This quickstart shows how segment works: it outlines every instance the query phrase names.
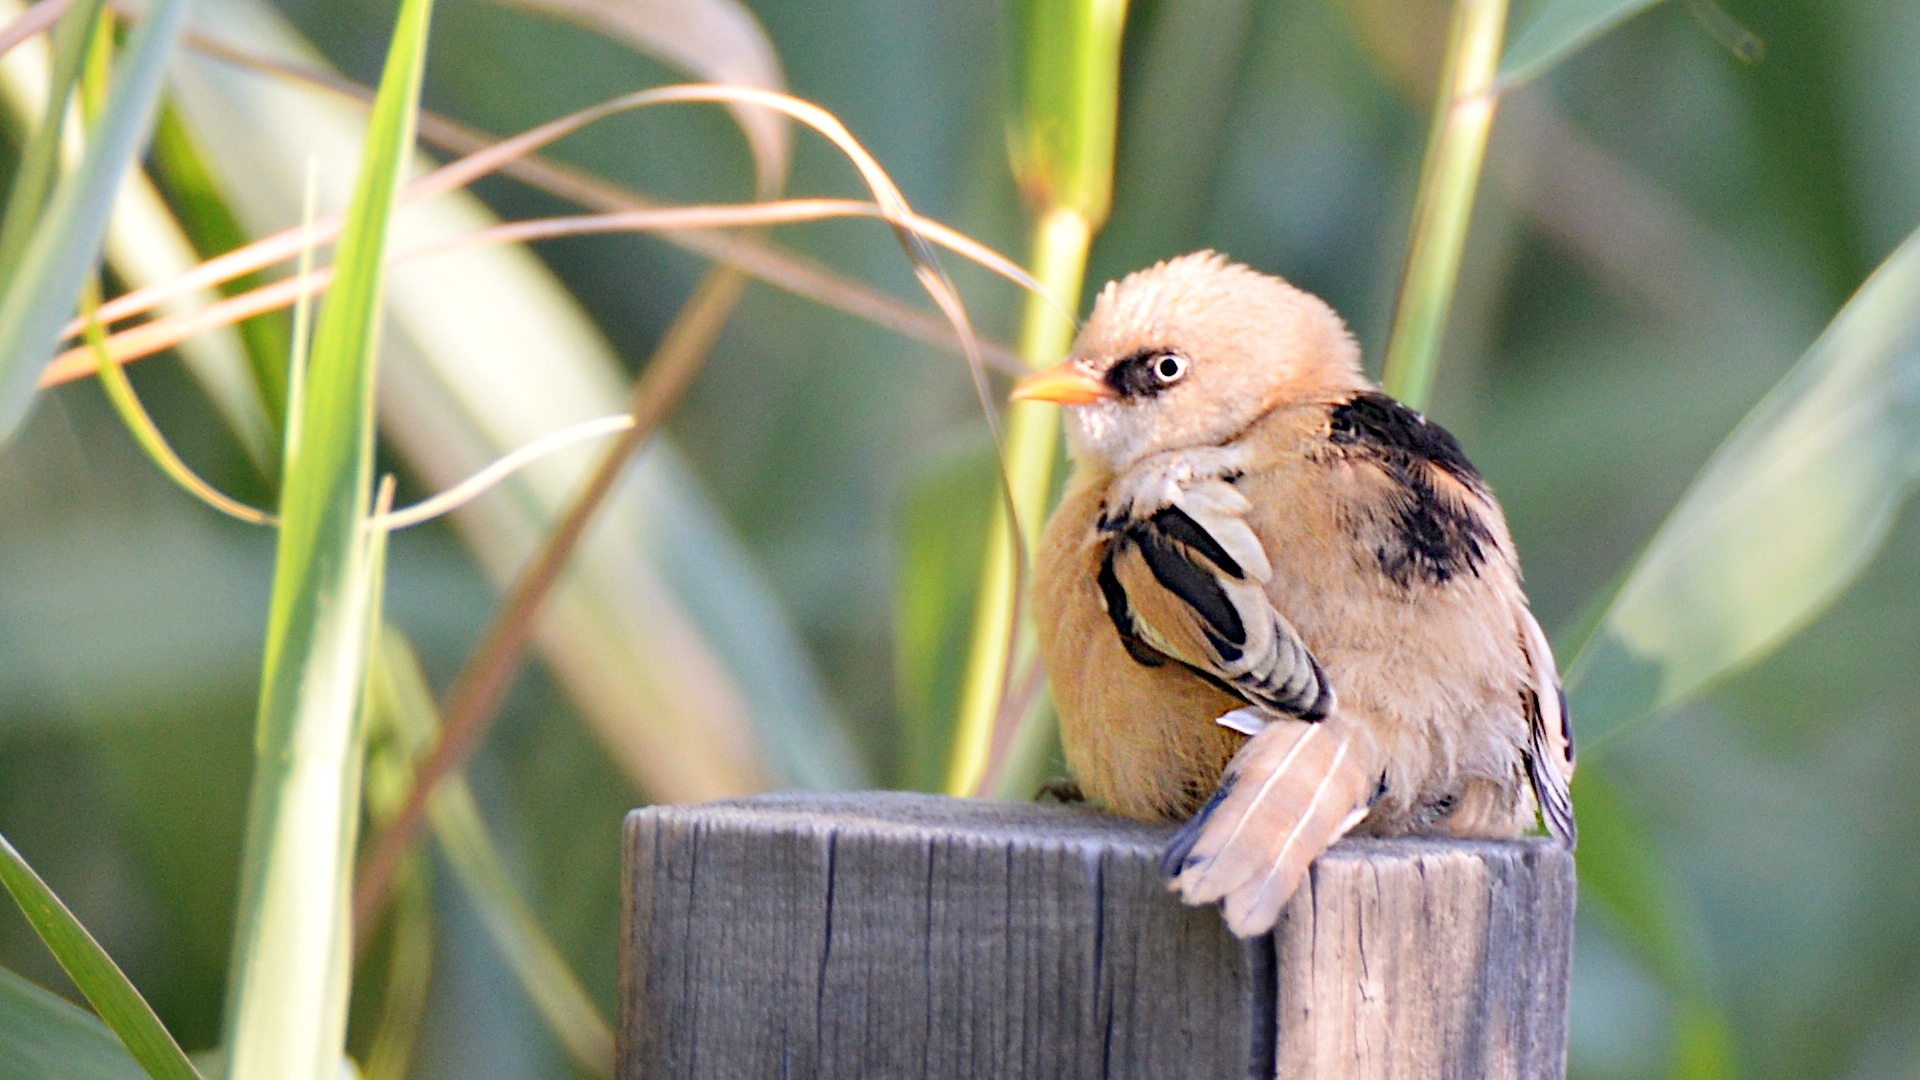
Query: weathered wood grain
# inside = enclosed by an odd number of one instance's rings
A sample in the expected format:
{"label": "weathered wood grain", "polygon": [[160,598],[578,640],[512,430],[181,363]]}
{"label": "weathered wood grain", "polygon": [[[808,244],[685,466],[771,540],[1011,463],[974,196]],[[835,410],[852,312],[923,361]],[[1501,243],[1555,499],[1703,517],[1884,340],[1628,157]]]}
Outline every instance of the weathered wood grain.
{"label": "weathered wood grain", "polygon": [[1574,894],[1571,857],[1549,842],[1350,841],[1322,857],[1271,939],[1235,942],[1213,911],[1182,908],[1158,879],[1157,860],[1170,830],[1068,808],[872,793],[853,795],[789,795],[637,811],[628,819],[628,894],[622,958],[620,1080],[799,1078],[1233,1078],[1237,1077],[1551,1079],[1563,1075],[1568,967]]}

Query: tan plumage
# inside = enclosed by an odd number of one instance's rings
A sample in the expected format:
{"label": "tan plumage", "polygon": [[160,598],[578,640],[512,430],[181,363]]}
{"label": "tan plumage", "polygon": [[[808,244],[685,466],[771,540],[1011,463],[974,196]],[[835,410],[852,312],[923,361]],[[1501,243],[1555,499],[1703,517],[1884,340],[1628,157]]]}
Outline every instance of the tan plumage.
{"label": "tan plumage", "polygon": [[1066,363],[1023,382],[1016,395],[1067,403],[1075,472],[1036,559],[1036,613],[1069,763],[1086,794],[1120,813],[1147,819],[1193,818],[1167,853],[1171,884],[1192,904],[1222,901],[1230,928],[1245,937],[1268,931],[1313,858],[1346,832],[1512,837],[1532,828],[1540,804],[1552,832],[1572,844],[1572,747],[1550,649],[1526,605],[1510,537],[1496,501],[1448,434],[1378,392],[1360,373],[1356,344],[1325,303],[1283,282],[1205,252],[1160,264],[1106,287]]}

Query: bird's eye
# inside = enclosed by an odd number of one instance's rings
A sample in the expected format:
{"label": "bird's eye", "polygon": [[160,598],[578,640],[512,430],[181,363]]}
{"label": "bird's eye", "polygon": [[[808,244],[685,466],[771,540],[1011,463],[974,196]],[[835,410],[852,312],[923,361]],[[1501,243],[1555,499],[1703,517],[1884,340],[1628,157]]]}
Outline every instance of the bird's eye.
{"label": "bird's eye", "polygon": [[1184,376],[1188,367],[1188,360],[1176,354],[1169,353],[1160,355],[1154,362],[1153,369],[1155,375],[1162,384],[1171,384]]}

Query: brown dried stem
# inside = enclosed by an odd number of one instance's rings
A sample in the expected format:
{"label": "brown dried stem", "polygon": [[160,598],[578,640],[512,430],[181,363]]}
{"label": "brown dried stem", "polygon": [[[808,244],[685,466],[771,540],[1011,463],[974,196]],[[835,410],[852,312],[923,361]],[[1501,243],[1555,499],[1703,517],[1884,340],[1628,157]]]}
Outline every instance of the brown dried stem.
{"label": "brown dried stem", "polygon": [[363,864],[355,894],[354,924],[357,943],[364,945],[401,861],[425,820],[426,803],[440,781],[465,763],[516,678],[543,605],[595,515],[616,486],[628,463],[655,433],[697,374],[745,286],[747,275],[732,267],[717,267],[701,282],[656,350],[634,388],[630,410],[635,423],[608,447],[593,474],[516,580],[508,596],[447,695],[443,711],[445,724],[430,756],[415,775],[407,799],[389,827],[376,840]]}

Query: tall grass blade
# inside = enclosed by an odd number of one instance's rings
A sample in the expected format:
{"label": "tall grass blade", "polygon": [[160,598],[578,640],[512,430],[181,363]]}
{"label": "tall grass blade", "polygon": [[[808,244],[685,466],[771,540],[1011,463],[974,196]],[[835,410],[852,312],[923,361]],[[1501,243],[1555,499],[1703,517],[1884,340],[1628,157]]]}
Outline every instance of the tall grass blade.
{"label": "tall grass blade", "polygon": [[1015,99],[1009,125],[1009,147],[1014,175],[1031,206],[1042,213],[1058,208],[1071,209],[1093,224],[1104,222],[1110,207],[1119,96],[1120,45],[1128,7],[1126,0],[1018,0],[1009,7],[1013,49],[1018,67],[1014,82]]}
{"label": "tall grass blade", "polygon": [[41,368],[50,359],[81,287],[96,262],[119,185],[144,143],[157,101],[165,65],[186,15],[187,0],[158,0],[134,32],[113,79],[114,91],[99,122],[91,132],[78,169],[60,183],[25,247],[20,264],[0,298],[0,441],[9,437],[31,407]]}
{"label": "tall grass blade", "polygon": [[1730,1025],[1719,1002],[1696,917],[1658,855],[1657,845],[1599,762],[1585,762],[1574,780],[1574,796],[1580,814],[1581,842],[1576,853],[1582,904],[1598,908],[1608,925],[1667,992],[1673,1011],[1668,1074],[1674,1080],[1719,1080],[1736,1075]]}
{"label": "tall grass blade", "polygon": [[6,839],[0,836],[0,880],[56,959],[132,1056],[154,1080],[199,1080],[199,1075],[141,995],[81,923]]}
{"label": "tall grass blade", "polygon": [[1519,26],[1500,61],[1499,84],[1503,90],[1518,87],[1543,74],[1585,46],[1637,13],[1656,4],[1661,0],[1540,0],[1535,3]]}
{"label": "tall grass blade", "polygon": [[280,531],[262,682],[256,769],[245,843],[225,1039],[228,1080],[324,1080],[337,1072],[343,1051],[350,961],[349,896],[360,809],[361,749],[359,717],[378,602],[386,532],[367,528],[372,483],[376,357],[389,220],[411,149],[432,0],[406,0],[400,8],[337,253],[335,286],[315,325],[296,422],[289,421]]}
{"label": "tall grass blade", "polygon": [[114,1034],[92,1014],[0,967],[0,1075],[13,1080],[147,1080],[147,1075]]}
{"label": "tall grass blade", "polygon": [[[614,232],[684,232],[691,229],[716,229],[816,221],[845,217],[884,219],[932,245],[948,247],[1025,286],[1031,282],[1023,269],[942,224],[911,214],[899,214],[874,202],[837,199],[789,199],[748,203],[669,206],[607,214],[535,219],[490,226],[390,255],[389,264],[442,255],[465,247]],[[331,268],[267,283],[194,310],[175,313],[119,331],[107,339],[108,359],[127,364],[176,346],[193,344],[209,331],[229,331],[234,322],[278,310],[332,286]],[[101,305],[100,318],[125,317],[158,305],[178,302],[172,294],[182,281],[241,273],[232,263],[222,272],[211,268],[245,256],[238,265],[273,262],[259,252],[279,245],[274,238],[205,262],[155,289],[125,294]],[[91,348],[79,344],[58,355],[44,370],[39,383],[43,389],[91,375],[98,369]],[[976,339],[982,364],[1010,374],[1024,374],[1030,367],[998,345],[990,349]],[[944,343],[965,354],[966,346],[950,328]],[[80,319],[68,331],[84,331]],[[322,237],[331,235],[322,227],[315,226]]]}
{"label": "tall grass blade", "polygon": [[1428,142],[1416,192],[1405,264],[1381,381],[1386,392],[1416,409],[1424,409],[1431,395],[1498,100],[1494,80],[1507,16],[1508,0],[1455,0],[1442,73]]}
{"label": "tall grass blade", "polygon": [[1583,740],[1605,740],[1632,722],[1690,699],[1724,676],[1758,660],[1815,618],[1847,588],[1878,550],[1920,472],[1920,233],[1913,234],[1872,274],[1793,369],[1769,392],[1717,450],[1649,542],[1570,667],[1568,687]]}
{"label": "tall grass blade", "polygon": [[[787,86],[775,47],[748,7],[736,0],[494,0],[501,4],[565,19],[623,43],[705,81],[782,92]],[[788,120],[777,112],[747,104],[729,105],[753,151],[758,191],[763,198],[777,194],[784,186],[790,165],[791,137]]]}
{"label": "tall grass blade", "polygon": [[[1020,0],[1008,9],[1017,68],[1008,146],[1015,178],[1037,217],[1031,240],[1030,270],[1042,288],[1027,296],[1018,350],[1035,368],[1057,362],[1071,345],[1091,240],[1110,212],[1119,98],[1120,52],[1128,5],[1125,0]],[[994,506],[973,617],[973,628],[944,787],[949,794],[970,795],[993,789],[994,748],[1004,728],[1024,718],[1010,713],[1009,684],[1033,646],[1019,619],[1022,567],[1037,538],[1053,488],[1054,467],[1060,451],[1059,406],[1021,401],[1008,408],[1002,454],[1007,489]]]}

